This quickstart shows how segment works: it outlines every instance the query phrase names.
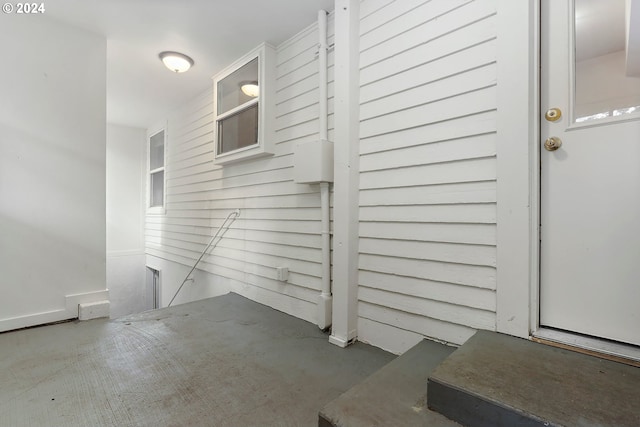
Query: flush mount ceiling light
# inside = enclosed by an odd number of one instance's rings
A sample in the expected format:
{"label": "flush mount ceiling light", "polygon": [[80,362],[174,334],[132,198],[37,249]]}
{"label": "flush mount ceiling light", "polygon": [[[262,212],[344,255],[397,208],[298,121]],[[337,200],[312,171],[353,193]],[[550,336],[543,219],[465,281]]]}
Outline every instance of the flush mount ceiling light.
{"label": "flush mount ceiling light", "polygon": [[190,69],[191,66],[193,66],[194,62],[191,58],[183,54],[177,52],[167,51],[159,53],[159,57],[167,68],[174,72],[179,73],[185,72]]}
{"label": "flush mount ceiling light", "polygon": [[244,81],[246,82],[242,82],[240,87],[242,92],[246,95],[250,97],[257,97],[259,94],[259,87],[257,82],[255,81]]}

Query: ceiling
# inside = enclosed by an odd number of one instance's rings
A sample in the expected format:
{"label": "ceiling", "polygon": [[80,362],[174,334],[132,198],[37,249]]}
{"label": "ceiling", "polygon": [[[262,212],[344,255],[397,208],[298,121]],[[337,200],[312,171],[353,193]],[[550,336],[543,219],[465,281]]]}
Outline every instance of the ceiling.
{"label": "ceiling", "polygon": [[625,49],[625,0],[576,0],[575,5],[576,35],[576,61],[581,61]]}
{"label": "ceiling", "polygon": [[[333,0],[88,0],[57,0],[47,3],[47,16],[74,26],[105,36],[107,40],[107,122],[142,128],[147,128],[211,86],[211,76],[264,41],[278,45],[314,22],[320,9],[333,10]],[[196,63],[187,73],[175,74],[165,68],[157,55],[162,51],[178,51],[191,57]]]}

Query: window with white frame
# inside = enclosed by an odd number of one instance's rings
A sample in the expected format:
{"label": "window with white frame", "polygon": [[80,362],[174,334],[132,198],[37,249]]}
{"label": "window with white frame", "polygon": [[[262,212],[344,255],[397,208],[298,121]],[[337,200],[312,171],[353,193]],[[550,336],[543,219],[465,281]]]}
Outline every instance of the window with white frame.
{"label": "window with white frame", "polygon": [[273,127],[275,118],[273,101],[275,88],[272,82],[275,71],[274,59],[275,51],[271,46],[264,43],[214,77],[215,157],[216,163],[223,164],[254,157],[273,154]]}
{"label": "window with white frame", "polygon": [[258,58],[255,58],[217,83],[217,153],[221,155],[258,144],[258,134],[260,90],[258,79]]}
{"label": "window with white frame", "polygon": [[165,130],[163,129],[149,136],[148,143],[148,150],[149,154],[148,159],[148,207],[151,209],[163,209],[164,205],[165,187]]}

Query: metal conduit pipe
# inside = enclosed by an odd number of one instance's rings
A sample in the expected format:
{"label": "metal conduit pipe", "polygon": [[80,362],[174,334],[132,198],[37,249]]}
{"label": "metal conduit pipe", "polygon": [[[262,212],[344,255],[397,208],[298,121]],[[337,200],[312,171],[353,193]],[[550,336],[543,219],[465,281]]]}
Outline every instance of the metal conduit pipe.
{"label": "metal conduit pipe", "polygon": [[328,140],[328,73],[327,60],[328,54],[327,31],[327,12],[324,10],[319,10],[318,15],[319,49],[318,53],[319,67],[319,140]]}
{"label": "metal conduit pipe", "polygon": [[[322,262],[322,290],[318,300],[318,328],[325,330],[331,325],[332,319],[331,271],[330,248],[330,199],[329,182],[320,182],[321,210],[321,240]],[[328,81],[327,58],[328,54],[327,31],[327,12],[323,10],[318,10],[318,19],[319,47],[318,55],[319,71],[319,140],[328,140]]]}

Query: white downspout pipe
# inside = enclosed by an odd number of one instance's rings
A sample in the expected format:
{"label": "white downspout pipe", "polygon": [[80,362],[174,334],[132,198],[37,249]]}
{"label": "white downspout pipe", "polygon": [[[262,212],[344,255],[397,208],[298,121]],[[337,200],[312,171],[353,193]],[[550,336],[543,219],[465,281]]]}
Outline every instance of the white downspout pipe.
{"label": "white downspout pipe", "polygon": [[332,313],[331,276],[330,245],[330,218],[329,195],[329,182],[320,182],[321,207],[322,221],[321,220],[322,250],[322,290],[318,302],[318,327],[323,330],[327,328],[331,325]]}
{"label": "white downspout pipe", "polygon": [[[331,273],[330,244],[330,215],[329,182],[320,182],[321,210],[321,237],[322,265],[322,290],[318,300],[318,325],[320,329],[324,330],[331,326],[332,316]],[[328,52],[327,35],[327,12],[323,10],[318,10],[319,53],[319,140],[328,141],[328,85],[327,56]]]}
{"label": "white downspout pipe", "polygon": [[319,135],[319,140],[328,140],[328,81],[327,58],[328,54],[327,33],[327,12],[321,9],[318,13],[319,50]]}

